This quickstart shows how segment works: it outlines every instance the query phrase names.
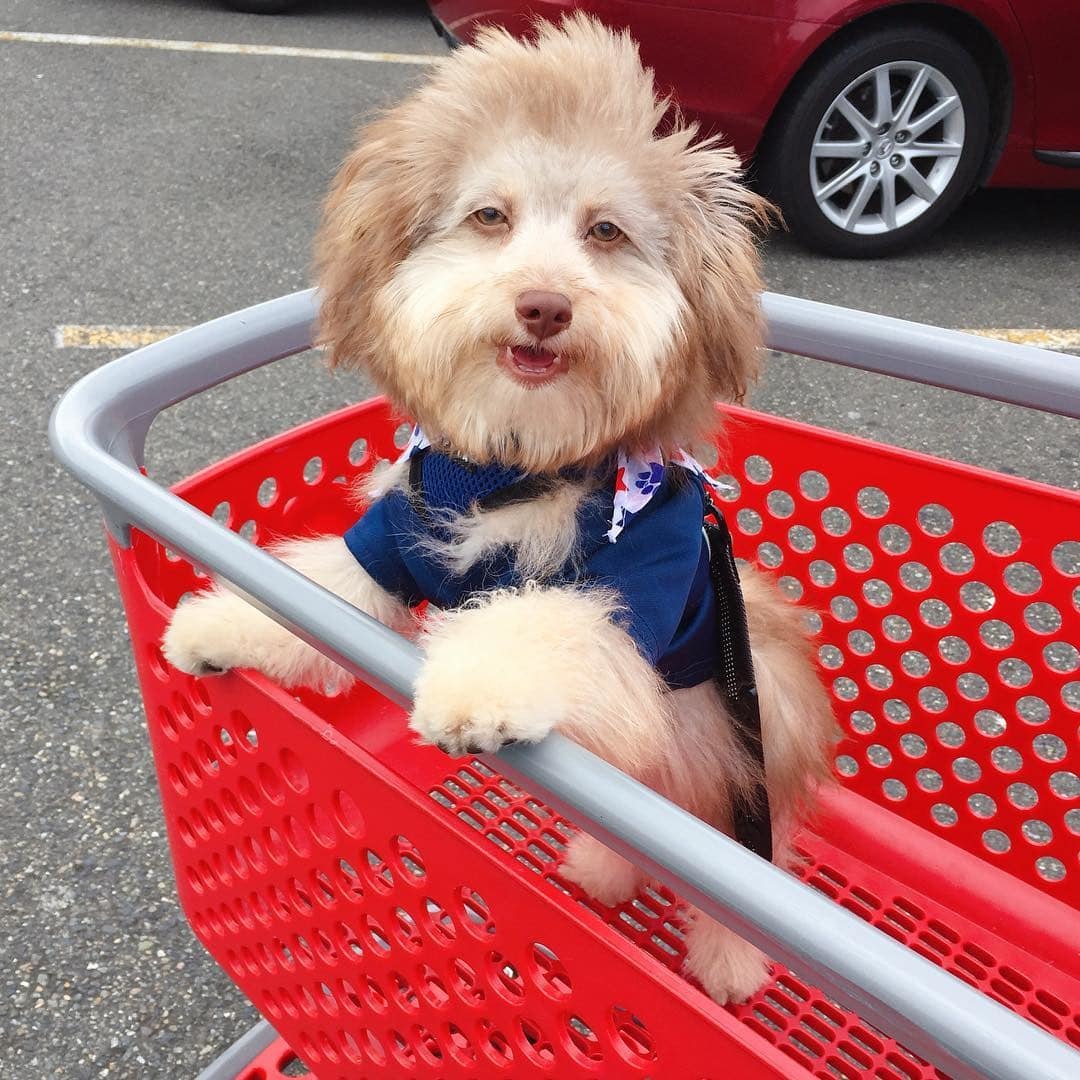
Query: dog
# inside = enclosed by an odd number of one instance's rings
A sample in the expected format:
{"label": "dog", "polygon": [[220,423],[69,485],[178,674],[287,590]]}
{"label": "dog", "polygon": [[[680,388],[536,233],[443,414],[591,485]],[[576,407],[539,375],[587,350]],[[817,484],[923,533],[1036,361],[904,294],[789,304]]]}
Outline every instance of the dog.
{"label": "dog", "polygon": [[[736,156],[674,115],[630,38],[579,14],[555,24],[539,21],[526,41],[491,28],[438,64],[427,83],[365,128],[331,186],[316,243],[321,338],[333,366],[363,369],[417,427],[405,457],[367,480],[368,509],[348,534],[283,542],[276,553],[299,571],[398,632],[418,635],[424,658],[409,724],[421,739],[458,756],[541,739],[556,728],[719,829],[732,831],[733,807],[763,778],[739,739],[718,685],[702,521],[707,481],[685,450],[714,435],[717,399],[741,400],[757,373],[762,333],[755,228],[770,216],[767,202],[741,185]],[[760,572],[740,571],[758,693],[775,862],[790,866],[792,835],[827,775],[835,725],[800,612]],[[170,663],[194,675],[251,667],[286,686],[339,684],[348,677],[332,662],[218,584],[177,608],[162,644]],[[718,1003],[745,1000],[767,981],[770,963],[760,951],[702,913],[690,910],[685,968]],[[570,842],[561,874],[607,905],[627,900],[643,882],[640,869],[583,832]],[[414,609],[426,599],[436,609],[419,624]]]}

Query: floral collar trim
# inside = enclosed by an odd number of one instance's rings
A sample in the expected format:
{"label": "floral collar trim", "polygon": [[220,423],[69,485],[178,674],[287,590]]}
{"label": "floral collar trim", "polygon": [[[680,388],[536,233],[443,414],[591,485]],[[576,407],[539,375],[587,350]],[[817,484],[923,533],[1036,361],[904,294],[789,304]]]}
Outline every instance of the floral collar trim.
{"label": "floral collar trim", "polygon": [[[629,453],[623,450],[618,451],[611,524],[606,536],[614,544],[632,517],[646,506],[662,485],[666,466],[662,449],[656,447],[646,453]],[[677,448],[670,463],[678,465],[697,475],[714,490],[721,494],[732,492],[731,486],[711,476],[699,462],[683,449]],[[407,443],[398,460],[403,461],[410,459],[417,451],[431,447],[431,442],[418,426],[414,426]]]}

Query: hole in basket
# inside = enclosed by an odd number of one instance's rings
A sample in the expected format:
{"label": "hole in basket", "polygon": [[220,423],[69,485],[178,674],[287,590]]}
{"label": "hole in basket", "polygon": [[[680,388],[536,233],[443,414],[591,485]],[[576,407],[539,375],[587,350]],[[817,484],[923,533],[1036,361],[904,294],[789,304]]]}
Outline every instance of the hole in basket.
{"label": "hole in basket", "polygon": [[571,980],[557,954],[547,946],[535,941],[531,946],[527,972],[535,985],[550,998],[561,1000],[569,997],[572,991]]}
{"label": "hole in basket", "polygon": [[1024,695],[1016,702],[1016,713],[1020,719],[1029,724],[1041,724],[1047,722],[1050,717],[1050,707],[1044,699],[1036,695]]}
{"label": "hole in basket", "polygon": [[806,470],[799,477],[799,488],[804,497],[811,500],[819,501],[827,497],[829,490],[829,484],[827,479],[821,472],[814,470]]}
{"label": "hole in basket", "polygon": [[932,576],[926,564],[916,561],[907,561],[900,567],[900,580],[905,588],[913,592],[922,592],[929,588],[932,581]]}
{"label": "hole in basket", "polygon": [[418,885],[426,880],[426,869],[418,848],[406,837],[402,835],[396,835],[391,842],[391,857],[395,864],[401,877],[409,884]]}
{"label": "hole in basket", "polygon": [[303,479],[308,485],[313,485],[319,482],[324,476],[324,465],[321,457],[316,455],[310,458],[305,464],[303,470]]}
{"label": "hole in basket", "polygon": [[912,540],[911,535],[907,529],[900,525],[891,523],[880,527],[878,534],[878,543],[882,550],[888,554],[900,556],[907,553],[911,546]]}
{"label": "hole in basket", "polygon": [[1030,664],[1018,657],[1008,657],[999,662],[997,669],[999,678],[1005,685],[1015,688],[1022,688],[1026,686],[1032,681],[1033,673]]}
{"label": "hole in basket", "polygon": [[396,427],[393,438],[394,445],[397,449],[402,450],[408,445],[413,431],[413,425],[407,422],[402,422]]}
{"label": "hole in basket", "polygon": [[869,548],[860,543],[850,543],[843,548],[843,560],[848,569],[858,573],[865,573],[873,566],[873,556]]}
{"label": "hole in basket", "polygon": [[973,568],[975,561],[974,553],[968,545],[958,542],[951,542],[941,548],[939,554],[939,560],[943,568],[949,573],[956,575],[968,574]]}
{"label": "hole in basket", "polygon": [[231,507],[229,501],[221,501],[213,510],[211,516],[217,522],[228,527],[231,523]]}
{"label": "hole in basket", "polygon": [[992,619],[982,623],[979,630],[980,640],[989,648],[1000,651],[1010,647],[1016,638],[1011,627],[1002,620]]}
{"label": "hole in basket", "polygon": [[1006,568],[1003,576],[1007,588],[1014,593],[1021,595],[1030,595],[1038,591],[1042,584],[1042,576],[1039,570],[1031,563],[1023,562],[1014,562]]}
{"label": "hole in basket", "polygon": [[893,589],[884,581],[877,578],[872,578],[864,582],[862,588],[864,597],[871,606],[878,607],[885,607],[893,600]]}
{"label": "hole in basket", "polygon": [[920,619],[926,625],[936,629],[944,628],[952,619],[952,611],[945,602],[935,598],[930,598],[921,602],[919,606]]}
{"label": "hole in basket", "polygon": [[912,628],[910,622],[904,617],[900,615],[889,615],[882,619],[882,631],[888,639],[896,643],[902,643],[908,641],[912,634]]}
{"label": "hole in basket", "polygon": [[257,490],[256,497],[258,502],[262,507],[267,508],[273,505],[277,499],[278,495],[278,484],[275,477],[270,476],[263,479]]}
{"label": "hole in basket", "polygon": [[828,588],[835,584],[837,579],[837,574],[834,566],[826,561],[822,560],[815,560],[810,563],[809,570],[810,577],[813,584],[823,588]]}
{"label": "hole in basket", "polygon": [[835,762],[835,766],[838,773],[843,776],[850,777],[855,776],[859,770],[859,766],[856,760],[852,756],[844,754],[836,757]]}
{"label": "hole in basket", "polygon": [[[777,582],[777,587],[784,597],[795,602],[799,601],[804,593],[803,585],[798,579],[788,575],[782,575]],[[812,634],[820,631],[820,616],[813,612],[808,612],[803,614],[809,621],[811,617],[818,620],[818,627],[807,626]]]}
{"label": "hole in basket", "polygon": [[923,790],[932,793],[940,791],[943,785],[942,778],[939,772],[931,768],[922,768],[917,771],[916,776],[917,785]]}
{"label": "hole in basket", "polygon": [[358,466],[365,460],[367,454],[368,444],[365,438],[361,437],[354,440],[350,446],[348,452],[348,460],[351,465]]}
{"label": "hole in basket", "polygon": [[923,686],[918,693],[918,701],[921,708],[932,714],[942,713],[948,706],[949,702],[948,696],[940,688],[933,686]]}
{"label": "hole in basket", "polygon": [[644,1021],[623,1006],[614,1005],[610,1013],[610,1032],[612,1041],[617,1049],[631,1064],[640,1065],[647,1062],[656,1060],[656,1052],[652,1038]]}
{"label": "hole in basket", "polygon": [[1065,879],[1067,873],[1065,865],[1057,857],[1045,856],[1037,859],[1035,865],[1037,873],[1046,881],[1055,882]]}
{"label": "hole in basket", "polygon": [[920,529],[928,536],[939,537],[947,535],[953,529],[953,517],[949,510],[940,504],[932,503],[924,505],[918,512],[917,518]]}
{"label": "hole in basket", "polygon": [[985,736],[993,738],[1001,735],[1007,730],[1007,723],[1004,717],[996,710],[982,709],[975,714],[975,724],[979,732]]}
{"label": "hole in basket", "polygon": [[979,581],[967,581],[960,587],[960,596],[961,604],[969,611],[977,613],[989,611],[994,605],[996,601],[996,596],[994,592],[988,585]]}
{"label": "hole in basket", "polygon": [[1029,604],[1024,611],[1024,620],[1027,627],[1037,634],[1050,634],[1056,632],[1062,626],[1062,618],[1060,612],[1054,605],[1044,601],[1040,601]]}
{"label": "hole in basket", "polygon": [[1047,666],[1053,671],[1064,674],[1071,674],[1080,667],[1080,653],[1074,645],[1065,641],[1054,641],[1043,648],[1043,659]]}
{"label": "hole in basket", "polygon": [[1003,831],[996,829],[991,829],[983,832],[982,837],[984,846],[990,851],[996,853],[1004,853],[1009,851],[1011,847],[1011,842],[1008,837]]}
{"label": "hole in basket", "polygon": [[393,909],[395,937],[408,952],[416,952],[423,947],[424,942],[416,922],[412,915],[402,907],[398,906]]}
{"label": "hole in basket", "polygon": [[973,815],[979,818],[986,819],[993,817],[997,811],[997,805],[994,799],[990,796],[984,793],[975,793],[968,797],[968,805],[970,810]]}
{"label": "hole in basket", "polygon": [[1026,840],[1033,845],[1043,846],[1050,843],[1053,838],[1053,831],[1046,822],[1039,819],[1028,819],[1023,823],[1021,831]]}
{"label": "hole in basket", "polygon": [[766,542],[759,545],[757,551],[757,557],[760,564],[768,569],[775,569],[779,567],[783,561],[783,553],[779,546],[771,542]]}
{"label": "hole in basket", "polygon": [[486,961],[486,973],[489,986],[505,1000],[515,1005],[524,998],[524,983],[519,972],[499,951],[491,951],[488,955]]}
{"label": "hole in basket", "polygon": [[591,1027],[580,1016],[572,1015],[567,1019],[563,1032],[564,1043],[572,1058],[586,1067],[604,1061],[599,1039]]}
{"label": "hole in basket", "polygon": [[769,492],[766,501],[767,508],[774,517],[781,518],[788,518],[794,513],[795,503],[791,495],[785,491],[777,489]]}
{"label": "hole in basket", "polygon": [[1019,549],[1021,541],[1020,533],[1012,524],[1002,521],[996,521],[987,525],[983,531],[982,539],[985,549],[992,554],[1003,557],[1013,555]]}
{"label": "hole in basket", "polygon": [[424,928],[432,939],[439,944],[448,945],[452,943],[456,936],[456,930],[452,918],[437,902],[430,898],[425,898],[421,910],[421,920]]}
{"label": "hole in basket", "polygon": [[451,979],[452,987],[465,1004],[472,1006],[478,1005],[484,1001],[485,997],[477,972],[464,960],[456,958],[451,965]]}
{"label": "hole in basket", "polygon": [[1022,756],[1015,748],[1008,746],[997,746],[991,752],[991,761],[995,768],[1004,773],[1014,773],[1019,771],[1023,764]]}
{"label": "hole in basket", "polygon": [[1067,540],[1057,544],[1052,551],[1052,562],[1055,569],[1061,574],[1067,576],[1080,576],[1080,540]]}
{"label": "hole in basket", "polygon": [[839,507],[831,506],[822,510],[820,518],[823,529],[829,536],[841,537],[847,534],[851,528],[851,519],[847,511]]}
{"label": "hole in basket", "polygon": [[364,819],[359,807],[353,798],[346,792],[339,790],[333,796],[332,804],[335,818],[339,826],[348,834],[354,837],[361,836],[364,831]]}
{"label": "hole in basket", "polygon": [[851,715],[850,720],[850,724],[853,731],[859,734],[870,734],[876,729],[876,723],[872,715],[865,711],[861,710],[855,710]]}
{"label": "hole in basket", "polygon": [[881,518],[888,512],[890,505],[887,495],[880,488],[873,486],[866,486],[859,490],[856,500],[859,511],[864,516],[870,518]]}
{"label": "hole in basket", "polygon": [[771,463],[764,457],[760,455],[751,455],[744,460],[744,471],[746,476],[752,483],[759,484],[767,483],[772,478],[773,472]]}
{"label": "hole in basket", "polygon": [[496,1064],[501,1066],[513,1062],[513,1050],[507,1037],[488,1020],[483,1020],[479,1026],[480,1044],[485,1054]]}
{"label": "hole in basket", "polygon": [[496,931],[495,923],[485,900],[477,891],[467,886],[460,886],[455,893],[455,901],[461,924],[471,935],[485,941],[489,935],[494,935]]}
{"label": "hole in basket", "polygon": [[517,1021],[518,1037],[518,1044],[525,1057],[534,1064],[549,1069],[554,1064],[556,1059],[553,1047],[537,1023],[528,1017],[519,1017]]}
{"label": "hole in basket", "polygon": [[741,508],[736,515],[736,524],[740,531],[746,535],[755,535],[761,531],[762,527],[762,520],[759,514],[754,510],[747,508]]}
{"label": "hole in basket", "polygon": [[1049,783],[1052,792],[1060,798],[1067,799],[1080,798],[1080,779],[1075,772],[1067,770],[1058,770],[1051,775]]}
{"label": "hole in basket", "polygon": [[902,752],[910,758],[917,759],[925,756],[928,748],[926,742],[921,736],[911,733],[906,733],[900,736],[900,744]]}
{"label": "hole in basket", "polygon": [[1056,735],[1050,734],[1039,734],[1032,741],[1033,748],[1037,757],[1044,762],[1055,763],[1061,760],[1066,756],[1067,748],[1063,739]]}

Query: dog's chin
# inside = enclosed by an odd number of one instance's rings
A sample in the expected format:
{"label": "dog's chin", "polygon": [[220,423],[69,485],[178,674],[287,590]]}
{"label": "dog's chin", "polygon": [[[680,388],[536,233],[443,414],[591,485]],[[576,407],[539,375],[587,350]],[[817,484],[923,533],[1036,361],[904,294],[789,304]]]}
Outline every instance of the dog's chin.
{"label": "dog's chin", "polygon": [[561,353],[536,346],[504,345],[498,348],[496,361],[499,368],[517,384],[527,389],[532,390],[547,386],[564,376],[569,370],[569,359]]}

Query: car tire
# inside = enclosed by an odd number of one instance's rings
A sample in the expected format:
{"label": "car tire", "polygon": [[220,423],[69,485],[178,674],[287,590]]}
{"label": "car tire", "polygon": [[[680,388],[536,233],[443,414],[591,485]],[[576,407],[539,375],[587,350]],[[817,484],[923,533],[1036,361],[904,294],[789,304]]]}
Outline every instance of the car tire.
{"label": "car tire", "polygon": [[224,0],[224,5],[239,12],[255,14],[280,14],[295,6],[296,0]]}
{"label": "car tire", "polygon": [[[957,40],[935,29],[914,24],[875,29],[845,42],[800,75],[771,124],[759,160],[759,177],[797,238],[815,250],[839,257],[870,258],[889,255],[918,242],[937,230],[974,186],[986,153],[989,135],[988,92],[975,61]],[[927,127],[922,125],[939,114],[941,119]]]}

